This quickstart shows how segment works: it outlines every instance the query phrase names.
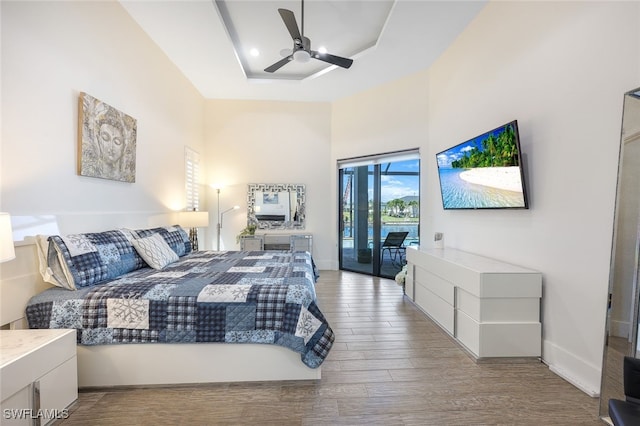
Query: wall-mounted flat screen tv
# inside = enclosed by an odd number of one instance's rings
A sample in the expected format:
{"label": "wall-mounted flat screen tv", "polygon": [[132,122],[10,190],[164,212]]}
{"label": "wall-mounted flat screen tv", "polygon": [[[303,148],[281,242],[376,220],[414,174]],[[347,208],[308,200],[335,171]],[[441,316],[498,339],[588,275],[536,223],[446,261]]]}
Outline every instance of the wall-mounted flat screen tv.
{"label": "wall-mounted flat screen tv", "polygon": [[441,152],[436,155],[442,200],[444,209],[485,209],[528,208],[527,191],[526,193],[521,157],[517,120],[515,120]]}

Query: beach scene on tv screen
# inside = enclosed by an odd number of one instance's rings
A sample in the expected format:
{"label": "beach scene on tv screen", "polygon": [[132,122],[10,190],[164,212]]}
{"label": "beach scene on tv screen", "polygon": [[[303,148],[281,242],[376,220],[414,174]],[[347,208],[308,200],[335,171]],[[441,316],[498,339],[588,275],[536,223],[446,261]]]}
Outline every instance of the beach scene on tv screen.
{"label": "beach scene on tv screen", "polygon": [[437,155],[438,169],[443,201],[444,209],[489,208],[525,208],[525,200],[520,168],[517,138],[517,129],[512,122],[506,125],[442,152]]}

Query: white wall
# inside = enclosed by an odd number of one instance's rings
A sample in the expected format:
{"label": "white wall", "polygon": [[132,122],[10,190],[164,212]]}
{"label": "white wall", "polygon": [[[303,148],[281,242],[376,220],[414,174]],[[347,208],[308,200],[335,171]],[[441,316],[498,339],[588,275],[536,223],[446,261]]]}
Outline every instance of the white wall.
{"label": "white wall", "polygon": [[[590,394],[598,394],[599,390],[623,92],[640,86],[640,30],[636,23],[640,14],[640,3],[580,2],[491,2],[432,67],[419,75],[334,103],[332,158],[407,148],[420,141],[422,164],[421,199],[421,238],[429,245],[435,231],[444,232],[446,245],[543,271],[544,276],[543,321],[543,358],[551,368]],[[506,211],[443,211],[439,192],[435,153],[514,119],[518,119],[530,194],[530,210]],[[402,115],[387,105],[403,105]],[[380,124],[381,111],[390,117]],[[414,87],[408,95],[407,83]]]}
{"label": "white wall", "polygon": [[[97,230],[115,225],[138,226],[126,221],[182,208],[184,200],[183,147],[188,144],[205,156],[206,184],[220,182],[229,185],[222,193],[223,207],[239,204],[245,209],[225,216],[224,240],[228,246],[246,221],[246,184],[255,182],[307,184],[309,231],[314,234],[314,253],[321,268],[337,267],[335,159],[419,147],[422,155],[422,238],[427,242],[435,231],[445,232],[445,244],[540,270],[544,273],[544,360],[560,373],[591,394],[598,391],[609,263],[622,93],[640,85],[640,5],[636,2],[491,2],[431,69],[332,104],[232,101],[205,101],[115,2],[1,2],[2,121],[0,209],[16,215],[52,215],[65,218],[63,232]],[[442,210],[435,168],[435,153],[515,118],[519,120],[532,205],[529,211],[454,212]],[[129,184],[76,176],[77,96],[83,90],[138,119],[137,182]],[[207,209],[215,212],[215,192],[207,190]],[[215,234],[214,215],[207,236]],[[213,247],[213,238],[203,244]]]}
{"label": "white wall", "polygon": [[[1,209],[17,216],[53,215],[59,223],[61,233],[95,231],[116,226],[147,226],[149,216],[184,208],[184,146],[188,145],[199,151],[204,151],[203,98],[129,16],[118,2],[1,2],[2,13],[2,104]],[[136,182],[132,184],[78,176],[76,172],[77,146],[78,96],[82,90],[137,119],[137,167]]]}
{"label": "white wall", "polygon": [[[335,189],[338,185],[337,160],[402,150],[419,148],[422,157],[427,146],[428,126],[428,86],[425,73],[422,72],[333,103],[331,146],[331,187]],[[330,234],[335,251],[333,255],[333,268],[338,269],[338,236],[336,231]],[[331,200],[333,212],[338,212],[337,195]],[[332,229],[337,229],[337,213],[331,217]],[[425,173],[425,166],[421,164],[421,172]],[[421,197],[425,195],[421,187]],[[423,216],[420,223],[424,224]]]}
{"label": "white wall", "polygon": [[[230,212],[224,216],[222,235],[223,246],[227,249],[238,249],[235,237],[247,224],[247,183],[278,183],[303,184],[307,187],[305,232],[313,233],[313,254],[318,266],[323,269],[331,268],[335,252],[330,242],[334,233],[330,227],[335,215],[331,201],[335,191],[329,182],[332,171],[329,160],[330,145],[331,107],[329,103],[208,100],[205,113],[207,149],[206,158],[208,184],[223,184],[220,201],[222,211],[234,205],[240,205],[240,210]],[[208,198],[208,211],[217,212],[217,200],[215,191],[210,188]],[[215,247],[215,225],[209,228],[211,248]]]}

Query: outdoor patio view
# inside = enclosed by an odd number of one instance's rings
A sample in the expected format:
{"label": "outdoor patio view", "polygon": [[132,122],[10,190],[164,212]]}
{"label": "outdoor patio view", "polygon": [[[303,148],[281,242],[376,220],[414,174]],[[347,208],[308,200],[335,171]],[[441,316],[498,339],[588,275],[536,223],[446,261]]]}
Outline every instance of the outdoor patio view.
{"label": "outdoor patio view", "polygon": [[405,248],[409,245],[419,243],[419,159],[415,159],[354,167],[348,167],[340,170],[342,223],[340,236],[341,252],[341,269],[349,270],[388,277],[393,277],[405,263]]}

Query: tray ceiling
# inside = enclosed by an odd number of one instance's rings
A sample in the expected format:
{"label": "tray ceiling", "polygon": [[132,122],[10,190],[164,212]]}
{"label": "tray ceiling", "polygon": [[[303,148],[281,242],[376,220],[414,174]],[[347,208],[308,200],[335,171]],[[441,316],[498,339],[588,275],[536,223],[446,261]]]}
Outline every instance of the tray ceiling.
{"label": "tray ceiling", "polygon": [[[355,59],[350,69],[342,69],[314,59],[306,63],[289,63],[269,76],[262,69],[282,59],[280,50],[292,47],[292,40],[277,10],[283,8],[293,11],[300,26],[301,2],[286,0],[119,0],[129,14],[205,98],[216,99],[236,99],[310,101],[332,101],[411,74],[428,68],[466,27],[485,5],[487,1],[372,0],[305,0],[304,35],[310,38],[314,51],[324,45],[329,53]],[[259,56],[250,56],[250,49],[258,49]]]}

